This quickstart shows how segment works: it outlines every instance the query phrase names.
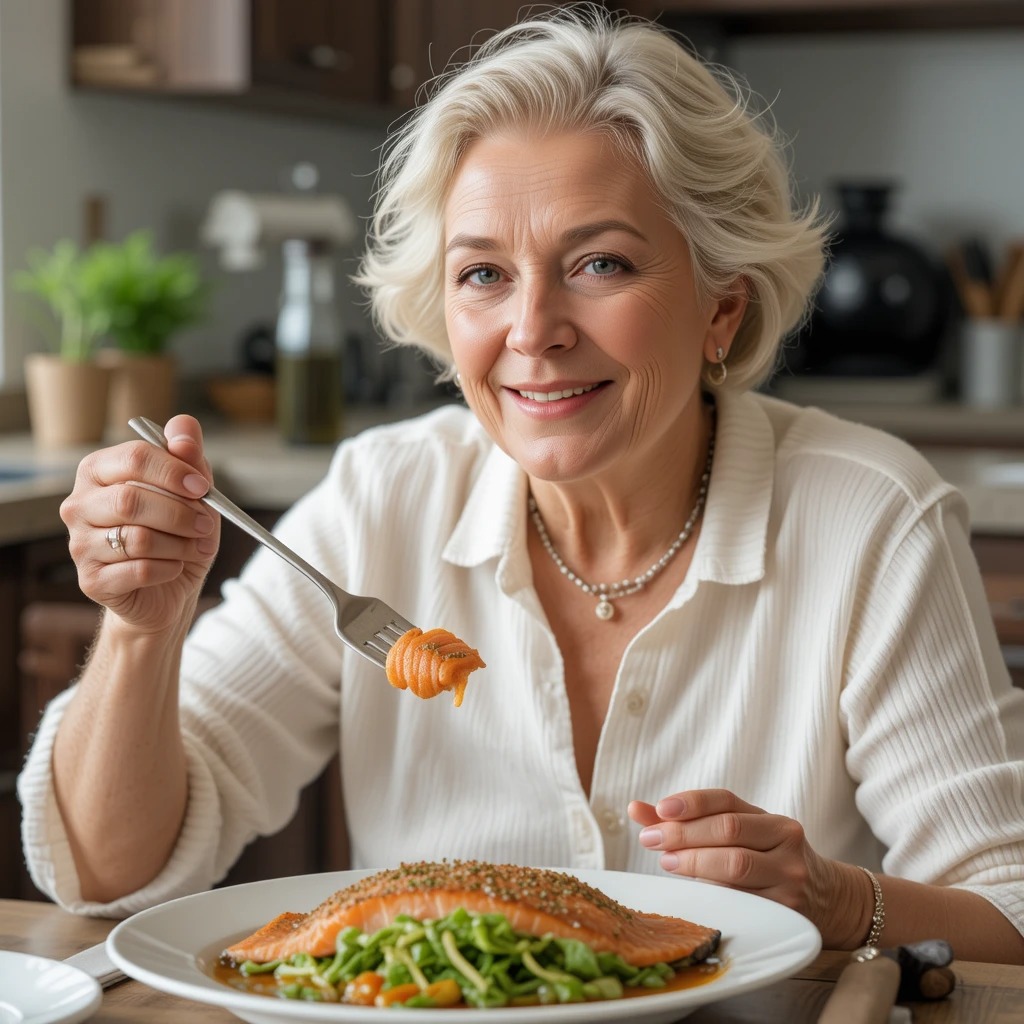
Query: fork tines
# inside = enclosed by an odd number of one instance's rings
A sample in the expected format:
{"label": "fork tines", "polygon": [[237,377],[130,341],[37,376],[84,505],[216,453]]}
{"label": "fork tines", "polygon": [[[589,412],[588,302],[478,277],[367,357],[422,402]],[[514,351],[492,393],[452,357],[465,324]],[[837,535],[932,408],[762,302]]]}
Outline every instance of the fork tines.
{"label": "fork tines", "polygon": [[381,664],[383,665],[389,651],[400,637],[413,628],[412,624],[400,616],[396,616],[375,633],[373,637],[364,642],[364,646],[382,656]]}

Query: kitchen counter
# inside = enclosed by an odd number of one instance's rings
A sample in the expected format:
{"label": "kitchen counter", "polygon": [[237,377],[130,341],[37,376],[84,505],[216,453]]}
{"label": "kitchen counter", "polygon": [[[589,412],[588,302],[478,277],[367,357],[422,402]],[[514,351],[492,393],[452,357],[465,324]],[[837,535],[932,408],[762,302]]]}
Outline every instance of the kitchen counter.
{"label": "kitchen counter", "polygon": [[948,448],[926,448],[921,450],[943,478],[954,484],[963,493],[970,511],[972,534],[984,535],[1024,536],[1024,450]]}
{"label": "kitchen counter", "polygon": [[806,406],[817,406],[842,418],[862,423],[887,431],[920,447],[953,445],[1024,449],[1024,404],[995,408],[975,407],[941,397],[941,382],[936,378],[796,378],[779,375],[772,383],[771,393],[779,398]]}
{"label": "kitchen counter", "polygon": [[[210,418],[204,425],[206,449],[218,489],[242,507],[282,512],[313,487],[326,473],[334,446],[297,446],[286,444],[271,425],[247,426],[225,424]],[[29,433],[0,435],[0,546],[63,533],[64,527],[59,515],[59,503],[72,490],[78,463],[97,446],[46,451],[36,448]],[[351,409],[346,418],[346,433],[349,437],[369,427],[427,411],[428,407],[400,411],[386,406]]]}
{"label": "kitchen counter", "polygon": [[[284,445],[271,429],[225,429],[210,433],[207,439],[207,450],[218,488],[243,507],[282,511],[313,486],[325,473],[332,451],[330,447],[293,449]],[[0,439],[0,545],[60,534],[65,528],[59,516],[60,501],[73,489],[77,464],[89,449],[36,453],[28,436]]]}
{"label": "kitchen counter", "polygon": [[[888,409],[878,406],[832,406],[832,410],[847,418],[867,422],[905,437],[926,420],[935,443],[919,446],[942,476],[962,490],[970,508],[974,532],[981,534],[1024,536],[1024,409],[987,415],[961,415],[956,437],[962,437],[965,423],[973,424],[979,442],[993,426],[1004,432],[1019,424],[1019,448],[944,446],[941,425],[956,417],[942,406],[914,410]],[[233,426],[210,420],[206,423],[207,450],[219,489],[244,507],[265,510],[284,510],[316,484],[327,469],[333,450],[332,446],[291,446],[284,443],[271,426]],[[60,502],[73,488],[76,467],[89,448],[52,452],[36,450],[29,435],[0,435],[0,545],[58,535],[64,530],[58,511]],[[349,411],[346,434],[352,435],[370,426],[426,411],[368,407]]]}
{"label": "kitchen counter", "polygon": [[922,448],[948,445],[1019,449],[1020,456],[1024,459],[1024,406],[988,409],[968,407],[956,402],[939,402],[923,404],[854,402],[838,400],[820,400],[812,403],[844,419],[867,424],[902,438]]}

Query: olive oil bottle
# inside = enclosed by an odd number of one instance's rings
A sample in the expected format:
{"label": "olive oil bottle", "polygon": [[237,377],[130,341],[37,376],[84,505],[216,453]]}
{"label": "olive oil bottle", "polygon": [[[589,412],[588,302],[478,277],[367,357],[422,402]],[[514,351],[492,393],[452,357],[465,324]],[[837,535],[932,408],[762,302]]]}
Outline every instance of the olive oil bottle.
{"label": "olive oil bottle", "polygon": [[284,282],[275,335],[275,366],[278,428],[285,441],[296,444],[331,444],[339,440],[342,431],[343,401],[341,350],[343,333],[335,302],[334,268],[328,244],[314,239],[293,239],[283,243]]}

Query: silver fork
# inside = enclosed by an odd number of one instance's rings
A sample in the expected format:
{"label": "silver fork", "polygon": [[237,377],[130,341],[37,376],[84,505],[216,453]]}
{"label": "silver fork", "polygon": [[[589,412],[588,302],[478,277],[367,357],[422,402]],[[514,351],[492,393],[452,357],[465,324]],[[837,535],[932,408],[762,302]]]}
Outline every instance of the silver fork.
{"label": "silver fork", "polygon": [[[385,667],[387,653],[401,635],[413,628],[412,624],[379,599],[349,594],[308,563],[215,488],[211,487],[201,501],[270,549],[316,584],[332,603],[335,609],[335,631],[344,643],[379,666]],[[167,449],[167,440],[159,425],[143,416],[129,419],[129,425],[145,440],[159,447]]]}

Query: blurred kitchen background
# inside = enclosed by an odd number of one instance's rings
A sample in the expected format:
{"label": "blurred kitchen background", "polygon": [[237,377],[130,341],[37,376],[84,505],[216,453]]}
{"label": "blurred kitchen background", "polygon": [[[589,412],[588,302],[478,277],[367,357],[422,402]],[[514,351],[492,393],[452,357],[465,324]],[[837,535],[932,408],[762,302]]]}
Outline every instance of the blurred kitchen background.
{"label": "blurred kitchen background", "polygon": [[[316,192],[340,197],[356,218],[357,236],[333,252],[348,397],[401,405],[435,397],[429,366],[410,353],[382,352],[357,292],[346,282],[359,253],[379,149],[389,123],[412,104],[417,86],[475,31],[513,20],[518,2],[473,5],[463,0],[380,0],[356,5],[326,0],[1,0],[0,15],[0,272],[3,283],[0,382],[0,428],[25,426],[23,358],[41,346],[41,336],[11,280],[31,249],[69,237],[80,244],[148,229],[160,251],[193,251],[213,285],[207,317],[172,340],[186,397],[201,397],[203,377],[243,369],[243,337],[274,324],[283,276],[280,238],[266,244],[261,268],[231,273],[201,237],[213,196],[227,189],[260,194],[292,190],[296,164],[316,169]],[[843,184],[892,186],[880,224],[938,269],[934,280],[924,279],[883,244],[878,254],[890,309],[851,309],[849,271],[829,293],[833,324],[812,324],[811,342],[791,347],[778,388],[802,400],[832,399],[837,382],[848,400],[930,403],[967,397],[976,405],[1003,408],[1020,404],[1019,381],[1009,394],[963,396],[957,302],[943,273],[952,246],[984,247],[993,276],[1000,271],[1010,246],[1024,237],[1024,104],[1024,6],[1021,2],[738,0],[638,0],[629,6],[684,31],[704,54],[737,70],[766,102],[792,147],[794,171],[804,195],[820,193],[843,227],[838,188]],[[890,356],[905,347],[912,359],[872,359],[870,335]],[[846,362],[822,357],[851,347]]]}
{"label": "blurred kitchen background", "polygon": [[[0,818],[0,875],[9,890],[32,891],[20,871],[13,776],[43,703],[70,680],[95,626],[95,609],[80,600],[57,509],[83,453],[119,436],[124,423],[103,423],[95,442],[46,442],[29,418],[25,368],[46,347],[37,303],[16,284],[34,249],[53,254],[64,239],[83,252],[94,242],[119,243],[143,231],[159,254],[185,254],[209,288],[204,315],[167,338],[176,406],[202,415],[219,486],[267,524],[317,480],[331,452],[325,440],[456,397],[413,352],[384,351],[348,278],[355,267],[387,126],[413,105],[417,89],[477,32],[512,22],[521,4],[511,0],[0,0]],[[804,197],[819,193],[836,216],[835,262],[809,331],[789,345],[774,391],[889,430],[918,446],[969,499],[974,544],[1009,665],[1024,680],[1024,338],[1024,0],[624,0],[619,6],[682,30],[703,55],[736,70],[764,100],[791,144],[794,173]],[[275,336],[286,268],[285,239],[299,306],[321,282],[321,331],[340,354],[342,415],[322,437],[289,437],[273,414]],[[316,821],[324,793],[309,791],[285,860],[258,843],[250,876],[300,871],[293,852],[305,850],[312,870],[343,859]],[[238,531],[227,529],[208,594],[239,567],[250,550]],[[253,250],[250,269],[229,269],[221,258],[230,246],[219,229]],[[310,229],[309,203],[316,203],[333,232]],[[219,396],[214,385],[226,379],[256,388]]]}

